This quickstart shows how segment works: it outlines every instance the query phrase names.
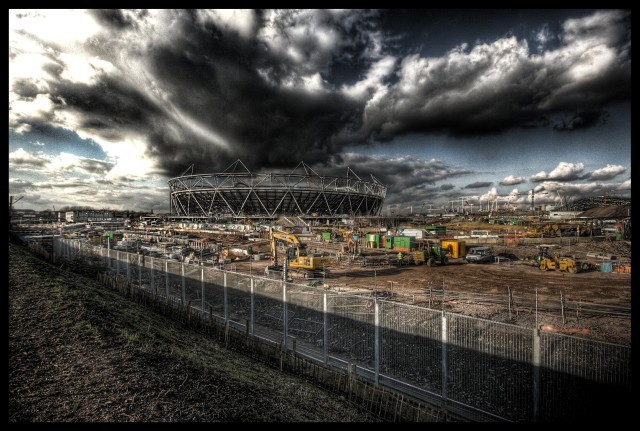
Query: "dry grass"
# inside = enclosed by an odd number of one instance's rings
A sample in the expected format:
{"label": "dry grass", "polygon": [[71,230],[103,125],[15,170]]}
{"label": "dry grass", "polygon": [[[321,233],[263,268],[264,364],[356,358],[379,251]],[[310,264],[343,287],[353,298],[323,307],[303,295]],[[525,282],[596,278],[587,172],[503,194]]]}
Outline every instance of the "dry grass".
{"label": "dry grass", "polygon": [[376,417],[360,410],[340,397],[306,382],[229,351],[202,335],[185,330],[169,319],[133,303],[99,285],[93,280],[59,268],[34,257],[22,246],[9,244],[9,422],[345,422],[378,421]]}

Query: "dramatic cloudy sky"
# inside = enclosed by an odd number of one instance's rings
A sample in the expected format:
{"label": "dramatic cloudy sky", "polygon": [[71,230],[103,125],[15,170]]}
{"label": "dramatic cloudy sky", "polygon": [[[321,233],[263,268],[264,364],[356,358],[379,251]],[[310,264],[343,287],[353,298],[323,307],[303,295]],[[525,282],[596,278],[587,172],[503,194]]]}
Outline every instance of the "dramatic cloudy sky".
{"label": "dramatic cloudy sky", "polygon": [[72,205],[160,212],[170,211],[167,180],[192,167],[195,173],[221,172],[239,158],[252,172],[292,171],[302,160],[320,174],[345,176],[349,168],[363,179],[376,178],[389,187],[383,214],[458,205],[461,200],[479,206],[496,200],[528,207],[533,189],[536,204],[605,194],[631,196],[631,10],[202,10],[51,10],[9,10],[9,193],[23,198],[16,207],[40,210]]}

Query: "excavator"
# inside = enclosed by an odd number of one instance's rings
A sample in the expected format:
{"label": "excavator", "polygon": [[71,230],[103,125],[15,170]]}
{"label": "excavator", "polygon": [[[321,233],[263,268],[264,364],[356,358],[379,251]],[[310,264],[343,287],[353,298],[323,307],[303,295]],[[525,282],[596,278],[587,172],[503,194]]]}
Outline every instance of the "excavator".
{"label": "excavator", "polygon": [[288,270],[299,275],[303,278],[326,276],[331,262],[331,257],[318,253],[308,253],[306,244],[300,242],[299,238],[294,234],[286,232],[278,232],[270,229],[270,237],[273,263],[265,268],[265,273],[268,275],[274,273],[280,274],[283,270],[283,265],[279,263],[278,248],[278,243],[281,242],[287,244],[286,253]]}

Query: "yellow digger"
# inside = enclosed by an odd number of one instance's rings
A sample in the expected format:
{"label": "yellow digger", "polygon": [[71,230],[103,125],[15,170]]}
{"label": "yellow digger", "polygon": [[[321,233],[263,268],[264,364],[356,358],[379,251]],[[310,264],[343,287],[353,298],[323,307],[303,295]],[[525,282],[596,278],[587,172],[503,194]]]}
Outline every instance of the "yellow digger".
{"label": "yellow digger", "polygon": [[556,255],[550,255],[548,246],[540,246],[540,250],[536,260],[540,270],[546,270],[544,271],[554,270],[565,271],[569,273],[578,273],[579,267],[574,258],[566,257],[559,257]]}
{"label": "yellow digger", "polygon": [[331,258],[320,253],[308,253],[306,244],[300,242],[298,238],[295,234],[286,232],[275,232],[270,229],[270,235],[272,255],[272,264],[265,268],[265,274],[277,273],[281,274],[283,270],[283,266],[279,263],[278,246],[278,242],[285,243],[287,246],[286,252],[288,269],[293,273],[297,273],[304,278],[316,277],[326,275],[331,262]]}

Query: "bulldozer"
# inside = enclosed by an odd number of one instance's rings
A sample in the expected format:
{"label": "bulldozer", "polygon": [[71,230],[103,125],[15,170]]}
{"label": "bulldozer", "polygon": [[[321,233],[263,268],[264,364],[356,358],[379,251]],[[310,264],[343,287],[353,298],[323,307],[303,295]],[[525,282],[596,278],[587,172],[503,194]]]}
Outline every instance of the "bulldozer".
{"label": "bulldozer", "polygon": [[302,243],[295,234],[286,232],[275,232],[270,229],[270,237],[273,263],[265,268],[265,272],[267,275],[275,273],[280,275],[284,270],[283,265],[278,263],[278,243],[281,242],[287,244],[286,253],[287,265],[290,272],[299,275],[303,278],[310,278],[328,275],[328,267],[331,262],[331,257],[318,253],[308,253],[306,244]]}
{"label": "bulldozer", "polygon": [[539,269],[547,271],[554,270],[565,271],[569,273],[575,273],[579,271],[579,266],[573,257],[560,257],[556,255],[550,255],[548,246],[539,246],[539,253],[536,259]]}

